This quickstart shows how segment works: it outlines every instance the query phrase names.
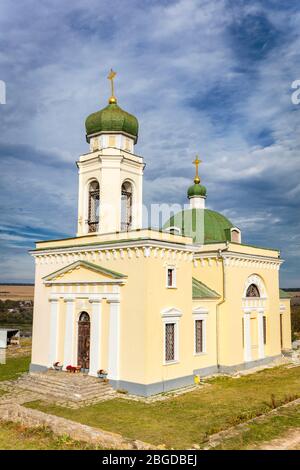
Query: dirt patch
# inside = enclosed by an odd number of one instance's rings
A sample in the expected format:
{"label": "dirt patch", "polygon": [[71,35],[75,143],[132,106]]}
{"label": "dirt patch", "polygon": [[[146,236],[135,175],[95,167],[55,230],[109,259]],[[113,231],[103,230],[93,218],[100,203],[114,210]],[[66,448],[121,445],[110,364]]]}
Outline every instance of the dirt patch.
{"label": "dirt patch", "polygon": [[263,450],[299,450],[300,448],[300,429],[294,429],[292,430],[291,430],[283,436],[279,438],[274,439],[261,445],[258,449]]}

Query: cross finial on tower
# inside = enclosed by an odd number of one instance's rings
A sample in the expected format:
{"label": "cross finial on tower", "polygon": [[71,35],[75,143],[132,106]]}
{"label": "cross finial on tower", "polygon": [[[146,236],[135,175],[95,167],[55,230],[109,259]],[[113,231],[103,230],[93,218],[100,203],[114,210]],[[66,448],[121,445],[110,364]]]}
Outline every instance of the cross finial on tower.
{"label": "cross finial on tower", "polygon": [[115,96],[114,95],[114,79],[117,74],[112,68],[109,73],[107,78],[111,81],[111,97],[109,99],[109,103],[112,104],[116,103],[117,101]]}
{"label": "cross finial on tower", "polygon": [[195,166],[196,170],[195,179],[194,177],[194,182],[195,184],[199,184],[200,182],[200,178],[198,174],[198,170],[199,164],[203,161],[201,160],[200,160],[198,155],[196,155],[195,160],[194,159],[193,163]]}

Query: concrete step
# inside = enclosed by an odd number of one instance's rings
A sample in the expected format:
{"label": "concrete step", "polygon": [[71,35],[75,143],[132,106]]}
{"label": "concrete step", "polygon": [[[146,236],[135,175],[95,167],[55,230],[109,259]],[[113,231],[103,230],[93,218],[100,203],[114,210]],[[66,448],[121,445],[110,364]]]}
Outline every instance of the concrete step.
{"label": "concrete step", "polygon": [[15,386],[19,389],[29,391],[44,397],[54,397],[59,400],[66,402],[79,403],[89,403],[101,401],[107,399],[111,399],[115,393],[111,386],[106,382],[101,382],[100,379],[81,375],[71,376],[71,374],[50,372],[51,373],[36,374],[38,373],[25,374],[15,382]]}

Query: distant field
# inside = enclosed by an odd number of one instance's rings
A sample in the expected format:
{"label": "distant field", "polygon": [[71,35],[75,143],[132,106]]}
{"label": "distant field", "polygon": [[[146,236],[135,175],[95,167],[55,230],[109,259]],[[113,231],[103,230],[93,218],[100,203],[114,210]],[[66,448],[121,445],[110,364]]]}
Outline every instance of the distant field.
{"label": "distant field", "polygon": [[21,300],[33,300],[34,296],[34,285],[26,285],[18,284],[20,285],[14,284],[16,285],[10,284],[0,284],[0,300],[17,300],[15,301]]}

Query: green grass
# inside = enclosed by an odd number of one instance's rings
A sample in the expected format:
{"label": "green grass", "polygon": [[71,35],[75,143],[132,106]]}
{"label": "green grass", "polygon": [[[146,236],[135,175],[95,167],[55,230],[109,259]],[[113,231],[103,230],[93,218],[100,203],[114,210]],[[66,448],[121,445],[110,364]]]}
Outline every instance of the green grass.
{"label": "green grass", "polygon": [[154,444],[164,444],[169,448],[186,448],[194,444],[203,445],[209,435],[248,420],[258,415],[271,410],[275,400],[275,405],[291,400],[300,394],[300,368],[289,369],[282,367],[277,367],[239,378],[220,377],[210,381],[210,386],[165,401],[148,404],[122,399],[117,399],[75,410],[61,407],[41,402],[33,402],[27,406],[109,431],[121,433],[125,437],[142,440]]}
{"label": "green grass", "polygon": [[30,362],[30,356],[19,356],[21,357],[17,357],[9,358],[7,359],[6,364],[0,364],[0,381],[7,380],[13,380],[18,378],[20,374],[21,374],[28,371]]}
{"label": "green grass", "polygon": [[3,450],[76,450],[99,449],[101,447],[90,446],[85,443],[73,440],[66,436],[55,436],[48,428],[27,428],[20,424],[10,423],[2,424],[0,431],[0,449]]}
{"label": "green grass", "polygon": [[265,417],[262,421],[250,423],[247,427],[247,429],[241,432],[238,436],[225,440],[218,446],[214,449],[221,450],[236,450],[253,449],[260,446],[264,443],[276,438],[284,436],[290,430],[293,428],[300,428],[300,406],[296,405],[289,408],[282,409],[278,414]]}

